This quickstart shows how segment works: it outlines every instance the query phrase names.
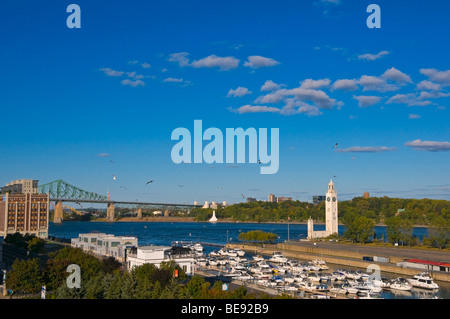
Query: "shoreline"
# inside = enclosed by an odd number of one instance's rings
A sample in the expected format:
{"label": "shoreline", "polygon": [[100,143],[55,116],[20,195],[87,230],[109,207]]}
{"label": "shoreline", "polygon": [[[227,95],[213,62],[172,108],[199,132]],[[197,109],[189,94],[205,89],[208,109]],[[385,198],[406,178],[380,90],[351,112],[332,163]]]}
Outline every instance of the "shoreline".
{"label": "shoreline", "polygon": [[[104,218],[99,219],[95,220],[91,220],[90,222],[190,222],[205,223],[209,223],[209,221],[199,221],[195,220],[195,217],[145,217],[141,218],[133,217],[125,217],[118,220],[108,221]],[[233,219],[218,219],[216,223],[230,223],[263,224],[286,224],[307,225],[306,221],[299,222],[295,221],[294,222],[290,221],[289,223],[285,221],[274,222],[268,222],[246,221],[237,221]],[[427,228],[430,226],[424,225],[414,225],[412,227],[423,228]],[[386,227],[388,225],[381,223],[379,223],[374,226]],[[325,225],[325,222],[314,222],[315,225]],[[345,225],[339,222],[338,226],[343,226]],[[70,222],[69,220],[65,222]]]}

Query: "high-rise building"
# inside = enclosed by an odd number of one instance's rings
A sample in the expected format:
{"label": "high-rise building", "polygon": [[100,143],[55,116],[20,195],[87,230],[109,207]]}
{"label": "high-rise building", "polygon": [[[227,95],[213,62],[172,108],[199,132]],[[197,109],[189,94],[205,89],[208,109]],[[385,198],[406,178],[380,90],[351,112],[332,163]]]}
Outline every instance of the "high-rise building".
{"label": "high-rise building", "polygon": [[257,199],[252,197],[248,197],[247,199],[247,203],[254,202],[258,201],[257,200]]}
{"label": "high-rise building", "polygon": [[12,195],[7,193],[0,197],[0,236],[4,236],[18,232],[23,235],[27,234],[34,235],[41,238],[48,238],[49,204],[49,194],[18,194]]}
{"label": "high-rise building", "polygon": [[282,197],[277,197],[276,200],[277,204],[278,203],[286,201],[292,201],[292,197],[288,197],[280,196]]}
{"label": "high-rise building", "polygon": [[366,198],[370,198],[370,196],[369,192],[364,192],[363,198],[368,199]]}
{"label": "high-rise building", "polygon": [[24,179],[19,180],[11,181],[11,183],[7,183],[6,186],[2,187],[1,192],[3,194],[8,193],[12,195],[19,194],[37,194],[38,192],[38,180]]}
{"label": "high-rise building", "polygon": [[268,198],[269,202],[276,202],[276,196],[274,194],[270,194]]}
{"label": "high-rise building", "polygon": [[313,198],[313,204],[317,204],[316,205],[321,203],[322,202],[326,200],[326,196],[318,195],[314,195]]}

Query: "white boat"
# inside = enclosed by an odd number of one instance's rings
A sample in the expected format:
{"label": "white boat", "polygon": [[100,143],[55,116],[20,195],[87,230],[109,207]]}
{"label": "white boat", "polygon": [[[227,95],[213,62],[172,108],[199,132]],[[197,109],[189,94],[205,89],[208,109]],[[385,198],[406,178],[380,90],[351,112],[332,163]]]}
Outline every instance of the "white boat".
{"label": "white boat", "polygon": [[319,270],[329,270],[329,268],[326,264],[325,261],[317,259],[313,260],[312,262],[315,266],[319,267]]}
{"label": "white boat", "polygon": [[263,259],[262,255],[256,255],[251,258],[255,261],[264,261],[264,257]]}
{"label": "white boat", "polygon": [[212,251],[208,254],[213,257],[221,256],[221,255],[218,250],[213,250],[215,251]]}
{"label": "white boat", "polygon": [[358,299],[383,299],[383,298],[379,293],[367,291],[363,291],[358,293]]}
{"label": "white boat", "polygon": [[383,289],[386,289],[390,288],[391,283],[389,279],[385,277],[383,277],[379,278],[371,279],[371,281],[374,285]]}
{"label": "white boat", "polygon": [[319,267],[315,265],[311,262],[306,263],[302,264],[302,265],[304,269],[304,271],[319,271],[320,269]]}
{"label": "white boat", "polygon": [[391,282],[390,287],[391,289],[405,291],[409,291],[413,288],[412,287],[406,279],[400,277],[398,278],[397,278]]}
{"label": "white boat", "polygon": [[339,285],[334,285],[330,288],[330,292],[334,293],[343,294],[347,294],[348,292],[346,288],[342,286],[344,285],[342,284],[337,284]]}
{"label": "white boat", "polygon": [[280,252],[274,252],[269,261],[276,263],[283,263],[287,262],[288,259]]}
{"label": "white boat", "polygon": [[428,273],[423,272],[416,275],[412,278],[408,280],[410,284],[414,287],[433,290],[434,289],[439,289],[439,287],[433,280]]}
{"label": "white boat", "polygon": [[334,280],[334,279],[331,273],[320,273],[319,275],[321,283],[322,282],[326,282],[330,280]]}
{"label": "white boat", "polygon": [[347,291],[347,293],[352,294],[357,294],[359,290],[355,287],[350,284],[349,282],[345,282],[341,287]]}
{"label": "white boat", "polygon": [[346,279],[346,275],[344,273],[337,271],[336,271],[332,273],[332,279],[334,279],[336,281],[342,281]]}
{"label": "white boat", "polygon": [[307,279],[312,282],[320,282],[321,279],[319,275],[315,273],[310,273],[307,275]]}
{"label": "white boat", "polygon": [[364,281],[361,279],[358,281],[354,281],[353,283],[349,283],[355,288],[358,289],[358,293],[364,292],[368,292],[379,293],[382,291],[382,288],[366,281]]}
{"label": "white boat", "polygon": [[237,254],[239,257],[243,257],[245,255],[245,251],[241,250],[243,249],[235,248],[237,249],[234,249]]}
{"label": "white boat", "polygon": [[357,272],[350,270],[349,270],[345,272],[346,278],[356,280],[360,279],[361,277]]}
{"label": "white boat", "polygon": [[257,278],[262,279],[268,279],[272,278],[272,268],[264,261],[260,261],[262,262],[258,262],[258,264],[253,266],[254,267],[250,267],[249,271],[254,274]]}

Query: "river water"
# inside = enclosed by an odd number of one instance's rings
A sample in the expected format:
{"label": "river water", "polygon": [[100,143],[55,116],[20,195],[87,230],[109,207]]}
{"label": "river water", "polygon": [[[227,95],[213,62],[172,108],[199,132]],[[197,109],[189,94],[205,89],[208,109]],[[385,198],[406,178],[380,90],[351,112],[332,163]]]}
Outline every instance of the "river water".
{"label": "river water", "polygon": [[[275,233],[279,236],[278,241],[306,239],[307,233],[307,224],[249,223],[220,223],[198,222],[65,222],[61,224],[50,223],[49,230],[49,236],[67,239],[76,238],[81,233],[98,232],[112,234],[116,236],[137,236],[139,246],[152,245],[166,245],[170,246],[173,241],[191,241],[203,243],[205,253],[218,249],[216,245],[223,245],[232,242],[238,242],[238,237],[241,232],[247,232],[253,230],[258,230]],[[409,293],[401,293],[383,292],[382,296],[386,299],[419,298],[434,296],[450,300],[450,284],[439,282],[440,290],[432,294],[416,289]],[[427,228],[414,228],[413,234],[422,239],[427,233]],[[386,228],[378,225],[375,230],[378,239],[383,234],[386,239]],[[323,225],[315,225],[315,230],[322,230]],[[345,229],[341,225],[338,232],[342,234]]]}

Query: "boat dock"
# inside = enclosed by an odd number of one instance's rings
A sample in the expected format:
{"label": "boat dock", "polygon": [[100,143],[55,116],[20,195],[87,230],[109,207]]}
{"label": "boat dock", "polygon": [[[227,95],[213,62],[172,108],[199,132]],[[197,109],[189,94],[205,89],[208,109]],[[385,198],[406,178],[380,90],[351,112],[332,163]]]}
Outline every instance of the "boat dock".
{"label": "boat dock", "polygon": [[[404,249],[380,247],[340,244],[324,242],[297,242],[293,243],[289,243],[269,244],[261,246],[241,244],[228,244],[226,248],[240,249],[257,254],[270,255],[277,251],[281,251],[286,257],[300,259],[312,259],[319,258],[330,264],[348,266],[365,269],[370,265],[377,264],[382,272],[403,276],[414,276],[418,271],[418,269],[400,267],[396,264],[410,258],[417,258],[416,255],[422,256],[427,253],[428,258],[440,258],[446,260],[450,257],[450,252],[445,252],[427,251]],[[450,282],[450,272],[432,272],[433,279],[445,282]],[[371,260],[366,260],[364,257],[369,255],[374,256],[379,256],[383,255],[387,257],[388,262],[378,262]]]}

